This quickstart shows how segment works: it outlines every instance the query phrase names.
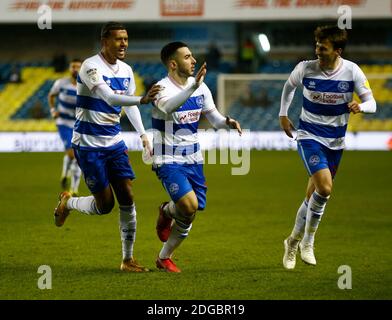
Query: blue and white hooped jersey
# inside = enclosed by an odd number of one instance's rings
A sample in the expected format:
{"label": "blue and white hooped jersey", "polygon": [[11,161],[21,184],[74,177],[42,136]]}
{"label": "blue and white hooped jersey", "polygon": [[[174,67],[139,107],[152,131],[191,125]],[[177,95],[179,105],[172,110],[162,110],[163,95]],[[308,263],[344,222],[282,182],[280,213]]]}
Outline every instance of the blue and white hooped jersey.
{"label": "blue and white hooped jersey", "polygon": [[76,100],[77,92],[76,85],[74,85],[69,77],[65,77],[67,78],[62,78],[55,81],[49,93],[51,95],[57,95],[57,111],[59,112],[59,116],[56,120],[56,125],[63,125],[73,129],[75,121],[75,116]]}
{"label": "blue and white hooped jersey", "polygon": [[333,150],[343,149],[345,145],[344,141],[349,117],[348,103],[352,101],[354,91],[361,99],[372,94],[369,84],[364,74],[358,65],[350,61],[340,58],[339,66],[329,74],[320,68],[318,60],[304,61],[298,64],[289,77],[289,83],[294,86],[303,86],[303,105],[299,121],[298,135],[296,139],[313,139]]}
{"label": "blue and white hooped jersey", "polygon": [[153,137],[154,159],[154,164],[175,163],[186,163],[191,164],[203,162],[203,158],[201,153],[197,131],[201,114],[210,112],[216,109],[210,90],[204,83],[197,89],[193,93],[181,107],[169,115],[158,108],[160,101],[165,101],[178,94],[193,81],[192,77],[188,78],[188,84],[182,87],[173,80],[169,76],[156,83],[163,87],[163,88],[156,97],[154,103],[154,107],[152,111],[152,127],[154,130]]}
{"label": "blue and white hooped jersey", "polygon": [[115,65],[110,64],[99,54],[85,60],[82,65],[79,73],[77,85],[77,98],[76,119],[72,141],[72,144],[82,149],[89,150],[106,150],[117,147],[119,143],[124,144],[121,134],[120,119],[122,106],[111,106],[94,93],[94,89],[98,86],[103,85],[109,86],[115,94],[120,94],[133,95],[136,89],[133,72],[130,66],[118,59]]}

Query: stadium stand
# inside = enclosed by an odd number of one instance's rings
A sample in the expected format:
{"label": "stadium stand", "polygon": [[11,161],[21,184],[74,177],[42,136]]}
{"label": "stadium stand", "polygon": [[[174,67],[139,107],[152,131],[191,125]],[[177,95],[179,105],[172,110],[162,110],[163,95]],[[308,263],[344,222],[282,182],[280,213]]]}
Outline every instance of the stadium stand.
{"label": "stadium stand", "polygon": [[[26,64],[20,63],[22,82],[18,84],[12,83],[3,83],[0,89],[0,119],[1,131],[55,131],[55,124],[50,118],[49,110],[47,102],[47,95],[54,81],[67,73],[57,73],[46,63],[36,62]],[[248,86],[249,94],[254,98],[251,102],[244,100],[244,95],[240,95],[229,107],[229,114],[240,121],[243,127],[253,131],[262,130],[270,131],[279,130],[279,126],[276,118],[279,111],[281,91],[285,81],[254,81]],[[387,79],[386,75],[392,75],[392,64],[371,64],[367,65],[361,64],[361,68],[366,74],[375,76],[369,80],[378,104],[378,112],[372,115],[360,114],[350,118],[349,131],[377,131],[392,130],[392,78]],[[166,75],[166,71],[160,62],[132,62],[138,90],[136,94],[141,94],[151,85]],[[295,62],[274,60],[262,65],[259,72],[264,74],[271,73],[288,73],[295,67]],[[217,77],[220,72],[229,72],[233,70],[233,65],[228,62],[223,62],[220,70],[208,72],[205,82],[216,97],[217,84]],[[147,129],[151,128],[151,106],[144,106],[141,110],[142,119]],[[300,94],[297,92],[294,103],[290,111],[291,117],[297,120],[301,107]],[[0,64],[0,71],[3,76],[10,72],[12,66],[8,64]],[[124,130],[134,130],[125,118],[122,124]],[[268,101],[263,101],[259,95],[264,92],[268,97]],[[37,111],[36,107],[42,109]]]}

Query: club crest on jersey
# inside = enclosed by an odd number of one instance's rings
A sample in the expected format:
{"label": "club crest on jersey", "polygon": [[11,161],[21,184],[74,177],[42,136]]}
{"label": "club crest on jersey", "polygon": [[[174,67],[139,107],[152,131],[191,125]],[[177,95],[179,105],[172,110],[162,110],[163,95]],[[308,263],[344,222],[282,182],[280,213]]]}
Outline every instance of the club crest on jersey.
{"label": "club crest on jersey", "polygon": [[320,157],[317,155],[312,155],[309,159],[309,164],[312,166],[317,166],[315,165],[319,164],[320,160]]}
{"label": "club crest on jersey", "polygon": [[179,190],[179,185],[176,183],[171,183],[169,187],[169,191],[171,195],[172,194],[175,195]]}
{"label": "club crest on jersey", "polygon": [[349,89],[349,83],[345,81],[342,81],[338,83],[338,90],[341,92],[347,92]]}
{"label": "club crest on jersey", "polygon": [[129,85],[129,80],[128,79],[124,79],[123,84],[123,85],[126,91],[128,89]]}
{"label": "club crest on jersey", "polygon": [[204,106],[204,96],[198,96],[196,99],[196,103],[199,108],[203,108]]}
{"label": "club crest on jersey", "polygon": [[95,68],[91,68],[93,69],[90,69],[86,71],[87,75],[92,83],[97,83],[98,81],[98,76],[97,69]]}

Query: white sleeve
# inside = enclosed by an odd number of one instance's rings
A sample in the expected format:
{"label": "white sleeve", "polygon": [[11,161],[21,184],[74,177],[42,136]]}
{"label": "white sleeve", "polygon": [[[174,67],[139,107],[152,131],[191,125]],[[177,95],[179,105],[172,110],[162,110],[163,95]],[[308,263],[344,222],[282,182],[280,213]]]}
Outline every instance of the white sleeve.
{"label": "white sleeve", "polygon": [[105,84],[107,87],[107,85],[103,78],[102,74],[101,74],[97,65],[91,62],[87,61],[88,62],[84,61],[82,65],[79,74],[79,76],[83,83],[88,87],[90,91],[93,91],[95,87]]}
{"label": "white sleeve", "polygon": [[306,66],[306,62],[305,61],[301,61],[303,62],[298,63],[294,69],[291,73],[288,79],[289,82],[292,86],[297,87],[301,85],[302,85],[302,81],[304,76],[304,71]]}
{"label": "white sleeve", "polygon": [[203,85],[202,90],[204,98],[204,105],[202,109],[202,113],[206,114],[215,110],[216,110],[216,106],[213,99],[212,94],[208,87],[203,82],[202,87]]}
{"label": "white sleeve", "polygon": [[140,101],[142,97],[138,96],[130,96],[118,94],[115,94],[109,86],[105,83],[95,87],[94,92],[96,94],[109,105],[114,106],[118,105],[121,106],[129,106],[140,105]]}
{"label": "white sleeve", "polygon": [[353,68],[353,72],[354,90],[362,101],[370,96],[372,96],[372,91],[370,87],[369,83],[365,75],[358,65],[354,64]]}
{"label": "white sleeve", "polygon": [[123,108],[129,120],[140,136],[144,134],[145,134],[145,129],[142,120],[140,112],[137,106],[128,106],[130,107],[125,107]]}
{"label": "white sleeve", "polygon": [[60,90],[60,79],[59,79],[55,81],[49,92],[49,95],[55,95],[59,94]]}
{"label": "white sleeve", "polygon": [[228,128],[227,124],[226,123],[226,118],[215,108],[216,109],[209,110],[209,111],[205,113],[205,115],[208,120],[216,129],[227,128]]}
{"label": "white sleeve", "polygon": [[189,98],[198,87],[194,79],[187,88],[183,90],[175,96],[168,97],[167,91],[164,89],[157,95],[155,101],[154,99],[154,104],[158,109],[167,114],[173,113],[174,112],[183,105],[185,101]]}
{"label": "white sleeve", "polygon": [[133,96],[135,94],[136,88],[135,79],[133,71],[131,67],[129,67],[129,75],[130,79],[129,86],[127,91],[127,95]]}
{"label": "white sleeve", "polygon": [[377,108],[375,99],[374,99],[372,95],[371,97],[367,97],[368,100],[361,100],[364,101],[360,104],[359,105],[361,112],[366,113],[375,113]]}
{"label": "white sleeve", "polygon": [[279,113],[279,116],[287,116],[288,114],[288,110],[292,101],[293,100],[296,88],[296,86],[294,86],[289,82],[291,81],[287,80],[283,88],[281,99],[281,105]]}
{"label": "white sleeve", "polygon": [[376,112],[376,102],[373,96],[371,88],[369,83],[365,75],[358,65],[354,64],[353,73],[354,89],[360,99],[362,103],[359,105],[361,112],[368,113],[372,113]]}

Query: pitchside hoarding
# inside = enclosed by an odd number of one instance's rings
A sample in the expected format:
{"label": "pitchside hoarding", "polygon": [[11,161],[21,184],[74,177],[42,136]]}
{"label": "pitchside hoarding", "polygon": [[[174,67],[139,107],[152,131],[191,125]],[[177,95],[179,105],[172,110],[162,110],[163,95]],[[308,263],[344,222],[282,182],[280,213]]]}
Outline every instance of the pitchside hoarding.
{"label": "pitchside hoarding", "polygon": [[[200,144],[202,150],[218,149],[226,149],[228,148],[236,150],[244,149],[257,150],[296,150],[296,141],[288,138],[283,132],[246,132],[240,137],[236,131],[231,132],[219,130],[219,131],[208,130],[199,132]],[[64,149],[62,141],[56,132],[28,132],[22,133],[0,132],[0,152],[62,152]],[[392,132],[363,132],[353,133],[349,132],[346,136],[346,150],[392,150]],[[126,132],[122,135],[130,151],[142,150],[142,145],[139,137],[137,133]],[[153,135],[148,133],[151,141]]]}
{"label": "pitchside hoarding", "polygon": [[0,23],[36,22],[40,15],[44,14],[44,10],[39,11],[40,6],[46,5],[51,8],[52,22],[102,22],[112,20],[128,22],[177,21],[207,20],[214,21],[268,20],[315,19],[338,19],[338,7],[345,5],[350,6],[353,15],[356,19],[367,18],[390,18],[392,14],[392,5],[391,0],[80,0],[1,0],[0,5]]}

